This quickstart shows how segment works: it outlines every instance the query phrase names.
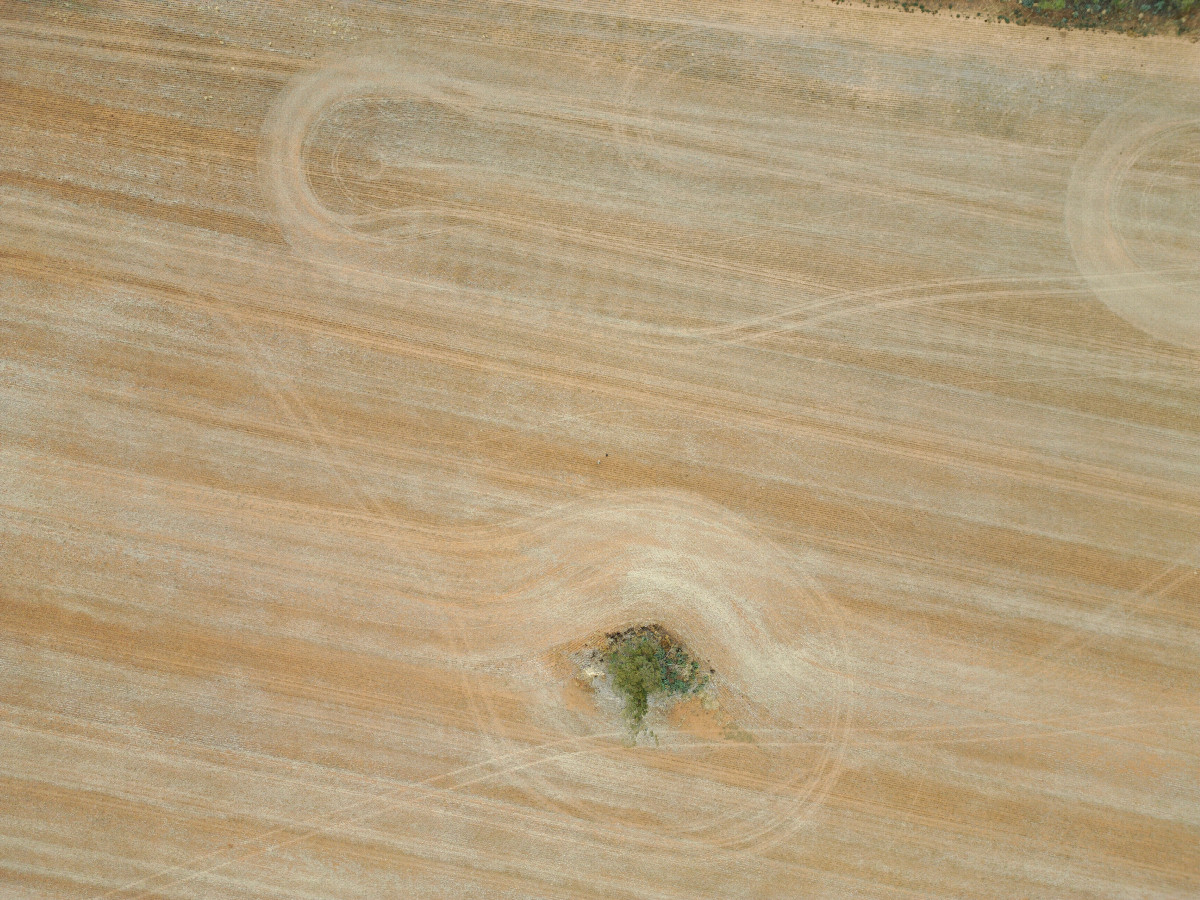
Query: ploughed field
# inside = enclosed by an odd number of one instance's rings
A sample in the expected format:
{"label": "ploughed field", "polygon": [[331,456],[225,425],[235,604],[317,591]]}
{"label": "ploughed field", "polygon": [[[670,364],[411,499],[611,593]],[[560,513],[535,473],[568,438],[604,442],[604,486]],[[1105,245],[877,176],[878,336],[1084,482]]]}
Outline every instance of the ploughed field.
{"label": "ploughed field", "polygon": [[26,898],[731,897],[1178,898],[1200,894],[1200,51],[1185,39],[1074,32],[832,4],[130,3],[9,3],[0,14],[0,896]]}

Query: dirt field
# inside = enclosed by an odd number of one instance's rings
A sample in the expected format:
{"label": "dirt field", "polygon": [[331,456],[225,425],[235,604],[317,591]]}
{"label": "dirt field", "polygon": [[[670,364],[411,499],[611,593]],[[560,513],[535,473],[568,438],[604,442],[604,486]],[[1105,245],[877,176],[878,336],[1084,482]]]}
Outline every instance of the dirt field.
{"label": "dirt field", "polygon": [[[1069,32],[837,4],[168,3],[128,1],[0,4],[0,896],[7,898],[998,898],[1187,898],[1200,890],[1200,45],[1176,38]],[[639,623],[662,625],[713,668],[717,703],[652,713],[657,741],[636,742],[569,664],[573,647]]]}

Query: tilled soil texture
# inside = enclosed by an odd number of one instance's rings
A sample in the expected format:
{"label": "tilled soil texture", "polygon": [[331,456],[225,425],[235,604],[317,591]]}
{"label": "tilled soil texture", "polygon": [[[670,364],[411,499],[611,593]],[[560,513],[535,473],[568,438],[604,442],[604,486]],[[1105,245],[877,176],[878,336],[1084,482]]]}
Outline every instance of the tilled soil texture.
{"label": "tilled soil texture", "polygon": [[[1179,898],[1200,895],[1200,548],[1200,47],[1186,39],[1039,28],[852,4],[156,2],[0,4],[0,869],[0,897],[51,899],[220,898]],[[654,734],[631,740],[618,697],[591,690],[571,659],[597,637],[656,624],[711,671],[714,689],[647,712]]]}

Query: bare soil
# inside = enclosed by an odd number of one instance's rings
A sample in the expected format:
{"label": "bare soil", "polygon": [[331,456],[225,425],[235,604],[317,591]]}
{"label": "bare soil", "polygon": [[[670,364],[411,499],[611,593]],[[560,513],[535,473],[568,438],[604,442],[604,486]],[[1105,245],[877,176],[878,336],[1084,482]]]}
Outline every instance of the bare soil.
{"label": "bare soil", "polygon": [[[0,779],[0,896],[44,900],[231,898],[1176,898],[1200,896],[1200,105],[1200,47],[1189,38],[1022,26],[948,7],[934,15],[855,3],[150,2],[0,3]],[[720,676],[715,706],[699,697],[663,711],[657,744],[627,741],[627,727],[563,660],[592,641],[640,622],[660,624]]]}

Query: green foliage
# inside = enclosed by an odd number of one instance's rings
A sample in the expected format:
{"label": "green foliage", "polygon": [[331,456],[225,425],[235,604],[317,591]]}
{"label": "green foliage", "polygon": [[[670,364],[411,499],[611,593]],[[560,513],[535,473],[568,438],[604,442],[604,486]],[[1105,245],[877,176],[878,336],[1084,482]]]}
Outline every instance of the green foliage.
{"label": "green foliage", "polygon": [[615,689],[625,698],[625,713],[635,733],[639,728],[648,710],[649,698],[655,694],[684,695],[700,690],[707,683],[707,676],[701,674],[699,662],[693,658],[662,629],[650,626],[610,635],[604,659]]}
{"label": "green foliage", "polygon": [[1146,34],[1154,23],[1162,24],[1167,21],[1176,21],[1181,30],[1188,30],[1195,24],[1189,17],[1197,0],[1018,0],[1014,9],[1019,18],[1024,10],[1030,10],[1044,21],[1061,27],[1082,28],[1113,28]]}

